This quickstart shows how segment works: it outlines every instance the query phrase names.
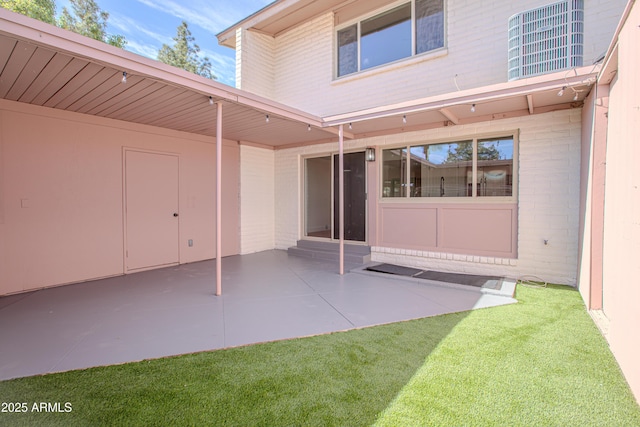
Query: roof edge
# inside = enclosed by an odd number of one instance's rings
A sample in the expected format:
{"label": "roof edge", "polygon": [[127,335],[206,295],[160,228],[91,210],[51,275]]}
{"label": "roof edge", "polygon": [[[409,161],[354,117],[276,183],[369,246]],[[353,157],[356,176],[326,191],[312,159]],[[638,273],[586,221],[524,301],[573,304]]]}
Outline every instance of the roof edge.
{"label": "roof edge", "polygon": [[592,85],[596,80],[600,69],[600,65],[586,66],[520,80],[469,89],[457,92],[451,92],[399,103],[357,111],[323,117],[324,126],[335,126],[378,118],[423,111],[434,110],[464,104],[480,103],[514,96],[525,95],[541,91],[581,85]]}
{"label": "roof edge", "polygon": [[[238,27],[249,26],[253,25],[278,12],[281,8],[277,10],[272,10],[280,3],[294,3],[298,0],[275,0],[262,8],[250,15],[223,30],[216,35],[219,44],[224,46],[235,47],[235,42],[230,43],[231,38],[235,40],[235,32]],[[268,12],[272,12],[267,16],[266,16]]]}

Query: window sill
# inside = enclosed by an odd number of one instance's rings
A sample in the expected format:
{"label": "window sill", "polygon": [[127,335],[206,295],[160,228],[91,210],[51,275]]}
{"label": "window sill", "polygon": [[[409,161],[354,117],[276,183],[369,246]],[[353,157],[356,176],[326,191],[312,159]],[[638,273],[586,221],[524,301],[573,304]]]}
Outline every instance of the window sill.
{"label": "window sill", "polygon": [[443,57],[448,55],[448,49],[445,47],[439,49],[408,58],[401,59],[393,62],[381,65],[365,70],[353,73],[340,77],[335,77],[331,84],[332,85],[338,85],[373,76],[397,70],[403,68],[413,66],[428,61]]}
{"label": "window sill", "polygon": [[379,197],[377,201],[381,204],[413,204],[420,205],[443,204],[514,204],[518,203],[516,197],[512,196],[488,196],[484,197],[422,197],[424,198],[414,197],[410,198],[404,197]]}

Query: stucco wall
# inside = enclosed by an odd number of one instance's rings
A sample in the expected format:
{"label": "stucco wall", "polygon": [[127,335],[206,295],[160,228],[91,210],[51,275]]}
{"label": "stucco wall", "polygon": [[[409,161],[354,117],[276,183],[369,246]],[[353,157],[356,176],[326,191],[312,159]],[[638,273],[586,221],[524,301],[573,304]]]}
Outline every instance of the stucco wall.
{"label": "stucco wall", "polygon": [[[240,86],[249,91],[270,96],[281,102],[318,115],[324,116],[444,93],[507,81],[507,36],[508,18],[515,13],[552,3],[551,1],[529,0],[517,2],[497,1],[476,2],[461,0],[446,1],[446,49],[411,58],[334,80],[334,29],[333,14],[329,13],[317,17],[278,36],[274,39],[254,32],[243,32],[241,45],[238,49],[241,64],[238,69]],[[626,1],[616,0],[608,2],[585,0],[585,26],[584,65],[589,65],[606,51]]]}
{"label": "stucco wall", "polygon": [[618,39],[618,73],[611,85],[609,104],[609,122],[607,138],[603,260],[603,312],[609,320],[608,339],[612,350],[638,400],[640,401],[640,341],[637,336],[640,325],[640,312],[637,307],[640,300],[640,287],[637,282],[640,275],[640,264],[638,260],[640,248],[640,170],[637,165],[640,154],[638,124],[640,120],[640,86],[637,79],[640,74],[640,58],[637,53],[640,42],[640,9],[636,3]]}
{"label": "stucco wall", "polygon": [[[0,158],[1,162],[0,205],[0,295],[124,273],[123,186],[123,147],[179,155],[179,263],[186,263],[215,257],[215,139],[118,121],[104,119],[0,100]],[[226,204],[223,218],[226,244],[223,248],[223,255],[238,252],[238,177],[239,152],[237,144],[228,142],[224,148],[225,161],[222,175],[227,178],[223,198]],[[193,239],[193,247],[188,246],[188,239]]]}
{"label": "stucco wall", "polygon": [[[423,142],[466,137],[519,130],[519,189],[517,259],[496,257],[420,251],[410,248],[373,247],[373,260],[433,268],[480,273],[503,274],[513,277],[524,275],[535,275],[550,282],[576,285],[580,174],[581,111],[576,109],[519,118],[501,120],[351,141],[345,142],[345,150],[361,149],[368,146],[382,147],[392,145]],[[336,143],[280,150],[275,154],[276,174],[276,214],[275,239],[276,247],[283,249],[293,245],[300,236],[301,201],[300,174],[302,156],[338,151]],[[369,224],[369,230],[378,228],[376,224]]]}

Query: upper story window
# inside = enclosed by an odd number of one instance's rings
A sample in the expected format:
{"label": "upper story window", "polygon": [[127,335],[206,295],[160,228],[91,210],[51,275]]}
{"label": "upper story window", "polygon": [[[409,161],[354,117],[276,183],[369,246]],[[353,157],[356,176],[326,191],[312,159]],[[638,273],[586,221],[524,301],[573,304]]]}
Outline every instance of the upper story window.
{"label": "upper story window", "polygon": [[444,46],[444,0],[413,0],[390,9],[378,14],[342,28],[337,31],[337,76],[339,77],[433,50]]}

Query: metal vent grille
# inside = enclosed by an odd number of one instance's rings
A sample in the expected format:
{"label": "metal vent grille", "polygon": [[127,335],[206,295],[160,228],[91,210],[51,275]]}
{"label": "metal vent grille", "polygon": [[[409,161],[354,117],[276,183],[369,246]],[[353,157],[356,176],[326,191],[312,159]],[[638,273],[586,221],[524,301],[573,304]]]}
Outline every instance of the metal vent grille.
{"label": "metal vent grille", "polygon": [[583,62],[583,56],[584,0],[568,0],[551,4],[514,15],[509,20],[508,80],[512,80],[544,74],[549,72],[581,66]]}

